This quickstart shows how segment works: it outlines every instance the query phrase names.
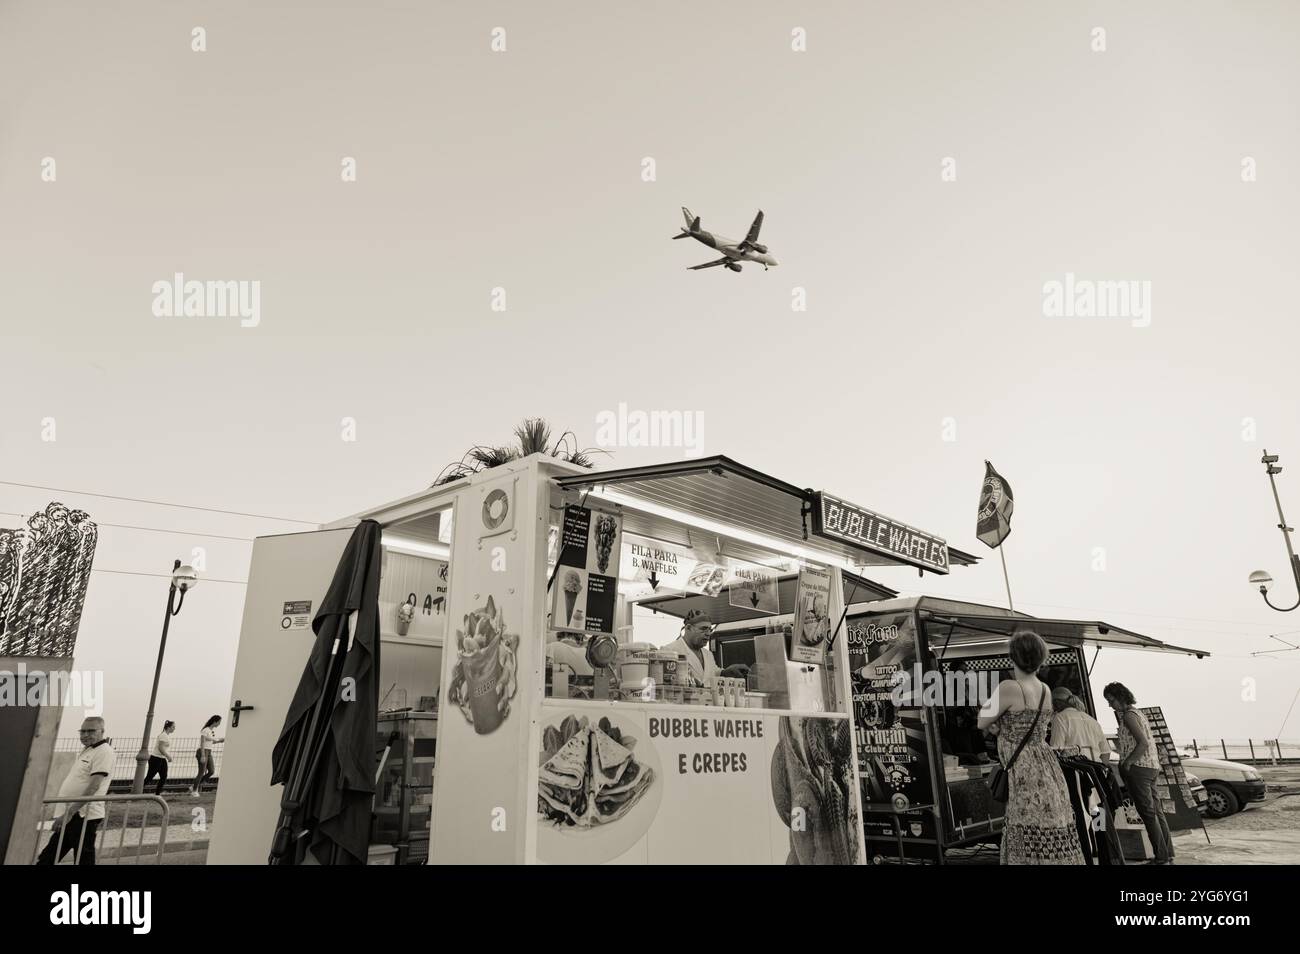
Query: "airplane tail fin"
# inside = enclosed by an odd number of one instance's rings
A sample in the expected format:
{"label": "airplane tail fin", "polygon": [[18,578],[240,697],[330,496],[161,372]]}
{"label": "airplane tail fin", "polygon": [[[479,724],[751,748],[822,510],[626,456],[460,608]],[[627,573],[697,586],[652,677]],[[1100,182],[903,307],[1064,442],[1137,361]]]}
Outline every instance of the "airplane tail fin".
{"label": "airplane tail fin", "polygon": [[700,216],[694,216],[688,208],[682,206],[682,211],[688,231],[698,231],[700,226]]}

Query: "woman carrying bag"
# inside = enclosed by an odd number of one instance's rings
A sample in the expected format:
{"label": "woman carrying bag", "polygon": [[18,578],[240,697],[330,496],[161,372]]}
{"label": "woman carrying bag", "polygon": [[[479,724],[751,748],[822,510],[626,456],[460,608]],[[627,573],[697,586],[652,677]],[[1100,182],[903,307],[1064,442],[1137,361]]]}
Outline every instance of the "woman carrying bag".
{"label": "woman carrying bag", "polygon": [[995,798],[1005,798],[1006,808],[1000,854],[1001,864],[1046,865],[1080,865],[1085,864],[1074,823],[1074,815],[1065,781],[1055,752],[1047,745],[1046,738],[1052,710],[1050,690],[1035,675],[1048,657],[1046,643],[1033,631],[1021,630],[1011,637],[1009,650],[1014,672],[1014,679],[1003,681],[981,711],[977,726],[998,735],[998,755],[1003,767],[995,770],[991,783]]}

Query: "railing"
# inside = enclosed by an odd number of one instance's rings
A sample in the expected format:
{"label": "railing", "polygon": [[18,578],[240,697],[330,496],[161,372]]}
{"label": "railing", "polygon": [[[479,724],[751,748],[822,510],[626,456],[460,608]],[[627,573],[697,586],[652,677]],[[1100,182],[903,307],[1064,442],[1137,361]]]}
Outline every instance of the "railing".
{"label": "railing", "polygon": [[[169,807],[163,798],[152,795],[106,795],[93,798],[66,796],[45,798],[42,805],[51,806],[59,804],[100,802],[104,804],[105,815],[90,844],[86,844],[84,823],[79,827],[76,845],[64,844],[68,824],[62,821],[54,832],[54,818],[42,818],[38,826],[41,835],[50,835],[43,841],[39,836],[33,852],[33,864],[54,845],[52,864],[64,864],[63,858],[70,849],[73,853],[72,864],[78,865],[89,859],[96,863],[108,859],[119,865],[125,856],[138,865],[148,847],[156,864],[161,864],[166,843],[170,816]],[[135,836],[129,846],[127,836],[131,828],[131,803],[144,802]],[[118,828],[118,843],[115,849],[111,846],[113,807],[122,805],[122,823]],[[156,826],[147,824],[153,806],[158,808],[159,821]],[[136,848],[134,855],[127,855],[127,847]]]}
{"label": "railing", "polygon": [[[183,788],[192,783],[198,772],[196,753],[199,747],[199,737],[173,737],[169,746],[173,757],[168,769],[167,788]],[[114,782],[133,780],[136,769],[136,759],[140,746],[140,737],[117,737],[110,740],[115,754],[115,762],[111,777]],[[84,746],[78,738],[58,738],[55,744],[55,753],[79,753]],[[207,784],[212,785],[219,780],[222,761],[223,747],[219,742],[212,751],[215,773]],[[152,754],[153,746],[152,741],[146,750]],[[150,780],[151,791],[157,780]]]}
{"label": "railing", "polygon": [[1300,762],[1300,741],[1253,739],[1242,740],[1197,738],[1189,740],[1175,740],[1180,755],[1261,765],[1274,765]]}

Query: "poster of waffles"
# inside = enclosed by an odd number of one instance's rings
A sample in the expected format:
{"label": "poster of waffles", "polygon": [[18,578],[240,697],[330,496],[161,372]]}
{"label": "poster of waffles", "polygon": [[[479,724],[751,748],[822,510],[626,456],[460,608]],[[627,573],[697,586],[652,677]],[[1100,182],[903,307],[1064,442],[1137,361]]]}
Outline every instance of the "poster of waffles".
{"label": "poster of waffles", "polygon": [[657,751],[649,740],[639,740],[630,729],[630,724],[622,719],[573,713],[547,721],[542,733],[538,772],[538,827],[537,848],[539,860],[551,863],[603,863],[624,854],[646,834],[657,813],[662,794],[662,771]]}

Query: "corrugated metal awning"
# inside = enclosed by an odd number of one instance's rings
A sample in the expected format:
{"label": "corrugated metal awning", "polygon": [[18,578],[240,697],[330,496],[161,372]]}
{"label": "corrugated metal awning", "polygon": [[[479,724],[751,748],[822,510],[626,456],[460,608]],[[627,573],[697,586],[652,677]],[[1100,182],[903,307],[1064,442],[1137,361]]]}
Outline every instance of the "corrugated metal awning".
{"label": "corrugated metal awning", "polygon": [[[889,553],[850,541],[812,535],[815,491],[803,489],[740,464],[722,455],[650,466],[557,477],[556,482],[566,490],[590,490],[594,495],[634,508],[638,505],[678,513],[747,531],[789,546],[824,551],[858,567],[908,565],[933,572],[947,572],[897,553]],[[971,565],[980,558],[948,546],[948,564]]]}
{"label": "corrugated metal awning", "polygon": [[[703,594],[687,593],[675,593],[651,596],[637,601],[637,605],[661,613],[683,619],[693,609],[702,609],[716,626],[739,621],[759,621],[773,618],[772,614],[764,614],[745,607],[731,605],[729,586],[724,586],[718,596],[711,597]],[[844,598],[859,602],[894,598],[898,592],[881,584],[848,572],[843,572]],[[788,615],[793,611],[798,574],[780,575],[777,580],[779,615]]]}
{"label": "corrugated metal awning", "polygon": [[945,613],[923,608],[921,612],[922,619],[935,627],[955,623],[951,645],[957,646],[965,639],[977,639],[991,634],[1010,636],[1018,627],[1030,628],[1048,641],[1082,645],[1103,646],[1188,655],[1204,658],[1210,656],[1209,652],[1166,644],[1153,638],[1099,621],[1048,619],[1033,617],[1009,617],[1004,615],[956,614]]}

